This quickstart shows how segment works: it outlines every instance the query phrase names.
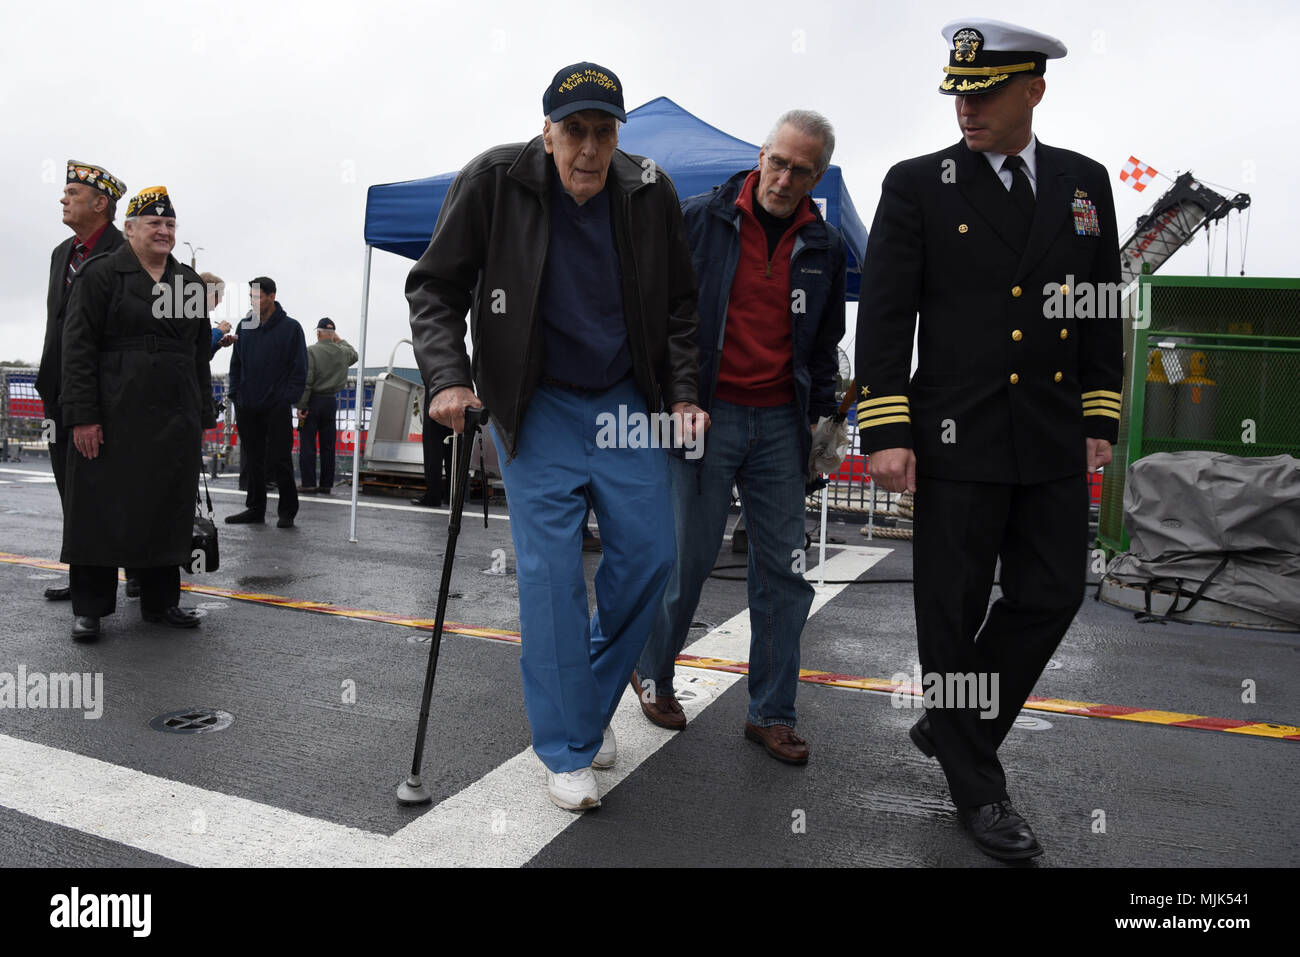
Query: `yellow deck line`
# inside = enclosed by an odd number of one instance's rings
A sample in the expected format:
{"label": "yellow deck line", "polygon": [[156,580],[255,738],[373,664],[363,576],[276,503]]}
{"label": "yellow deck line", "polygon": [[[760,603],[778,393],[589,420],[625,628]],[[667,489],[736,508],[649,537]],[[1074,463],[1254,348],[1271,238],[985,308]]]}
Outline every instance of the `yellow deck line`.
{"label": "yellow deck line", "polygon": [[[1205,716],[1152,709],[1140,709],[1064,699],[1031,697],[1024,706],[1025,710],[1180,727],[1180,722],[1213,722],[1224,727],[1201,727],[1195,729],[1284,740],[1300,740],[1300,727],[1259,722],[1239,722],[1235,719],[1216,719]],[[435,619],[417,618],[370,610],[348,608],[324,602],[296,599],[264,593],[242,592],[220,587],[182,583],[181,588],[190,592],[310,612],[430,630],[435,626]],[[886,693],[900,692],[913,697],[921,697],[921,689],[911,684],[899,684],[883,679],[801,669],[799,679],[810,684]],[[444,621],[444,632],[515,643],[522,641],[519,632]],[[720,658],[681,656],[676,664],[701,669],[748,674],[748,662]],[[0,562],[52,570],[66,570],[67,566],[60,562],[0,552]]]}

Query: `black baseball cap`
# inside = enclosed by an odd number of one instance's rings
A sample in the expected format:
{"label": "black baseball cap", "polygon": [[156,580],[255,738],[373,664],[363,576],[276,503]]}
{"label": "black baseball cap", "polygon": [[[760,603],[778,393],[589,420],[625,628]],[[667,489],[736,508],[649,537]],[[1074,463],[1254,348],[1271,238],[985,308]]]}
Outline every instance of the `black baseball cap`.
{"label": "black baseball cap", "polygon": [[335,323],[330,318],[321,318],[317,324],[317,329],[332,330],[336,329]]}
{"label": "black baseball cap", "polygon": [[621,82],[613,72],[597,64],[585,61],[567,66],[558,71],[543,95],[543,113],[554,122],[578,111],[594,109],[609,113],[622,122],[626,122],[626,116]]}

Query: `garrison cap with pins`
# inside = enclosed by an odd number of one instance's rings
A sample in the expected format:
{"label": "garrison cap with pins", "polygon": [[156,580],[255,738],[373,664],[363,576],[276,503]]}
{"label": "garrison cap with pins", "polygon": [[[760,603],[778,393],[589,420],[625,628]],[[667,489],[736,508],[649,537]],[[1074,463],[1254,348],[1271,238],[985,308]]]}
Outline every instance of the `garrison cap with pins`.
{"label": "garrison cap with pins", "polygon": [[154,186],[143,189],[130,200],[127,208],[126,219],[132,219],[144,216],[155,216],[175,218],[176,214],[165,186]]}
{"label": "garrison cap with pins", "polygon": [[950,48],[950,61],[943,71],[948,75],[939,88],[940,93],[951,95],[975,95],[997,90],[1018,74],[1044,75],[1047,59],[1062,58],[1067,54],[1066,46],[1058,39],[1034,30],[998,20],[979,18],[950,21],[940,31]]}
{"label": "garrison cap with pins", "polygon": [[102,167],[92,164],[69,159],[67,163],[66,183],[79,183],[100,191],[115,201],[121,198],[126,189],[125,184]]}

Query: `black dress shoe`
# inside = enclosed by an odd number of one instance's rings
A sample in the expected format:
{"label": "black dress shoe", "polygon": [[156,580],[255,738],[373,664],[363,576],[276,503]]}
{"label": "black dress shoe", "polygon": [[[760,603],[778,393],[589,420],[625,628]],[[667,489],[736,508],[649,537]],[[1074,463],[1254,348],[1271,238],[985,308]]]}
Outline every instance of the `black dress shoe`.
{"label": "black dress shoe", "polygon": [[315,494],[320,490],[315,486],[299,486],[297,490],[300,494]]}
{"label": "black dress shoe", "polygon": [[332,486],[320,486],[316,488],[316,493],[327,496],[332,495]]}
{"label": "black dress shoe", "polygon": [[410,499],[411,504],[423,507],[438,507],[438,503],[422,496],[420,497]]}
{"label": "black dress shoe", "polygon": [[76,616],[71,634],[74,639],[81,640],[91,640],[100,637],[100,618],[95,616]]}
{"label": "black dress shoe", "polygon": [[128,577],[126,581],[126,596],[129,598],[140,598],[141,588],[138,579],[133,577]]}
{"label": "black dress shoe", "polygon": [[226,517],[224,521],[228,524],[261,524],[265,522],[264,514],[248,509],[246,510]]}
{"label": "black dress shoe", "polygon": [[909,736],[914,744],[926,757],[935,758],[936,750],[930,731],[931,731],[928,715],[923,715],[920,719],[909,731]]}
{"label": "black dress shoe", "polygon": [[176,628],[189,628],[198,627],[201,617],[194,611],[182,609],[176,605],[159,612],[155,611],[141,611],[143,620],[152,623],[160,623]]}
{"label": "black dress shoe", "polygon": [[989,856],[1006,861],[1020,861],[1040,855],[1042,850],[1030,826],[1012,807],[1008,800],[971,808],[963,808],[958,811],[958,817],[963,827],[968,830],[979,849]]}
{"label": "black dress shoe", "polygon": [[71,590],[69,586],[64,586],[56,587],[52,586],[45,589],[44,594],[45,599],[51,601],[67,601],[71,599]]}
{"label": "black dress shoe", "polygon": [[291,516],[283,516],[277,519],[277,528],[290,528],[294,526],[294,518]]}

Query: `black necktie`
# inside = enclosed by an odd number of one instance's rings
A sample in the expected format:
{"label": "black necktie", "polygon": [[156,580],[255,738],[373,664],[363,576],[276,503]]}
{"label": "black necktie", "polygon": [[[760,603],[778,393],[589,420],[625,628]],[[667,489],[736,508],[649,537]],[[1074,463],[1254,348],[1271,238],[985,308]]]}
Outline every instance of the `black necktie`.
{"label": "black necktie", "polygon": [[1018,156],[1012,155],[1004,158],[1001,168],[1010,171],[1012,175],[1012,185],[1009,192],[1012,200],[1024,216],[1027,222],[1032,222],[1036,205],[1034,194],[1023,159]]}
{"label": "black necktie", "polygon": [[68,268],[65,277],[65,288],[70,285],[72,281],[86,257],[86,246],[77,240],[74,240],[73,250],[68,264]]}

